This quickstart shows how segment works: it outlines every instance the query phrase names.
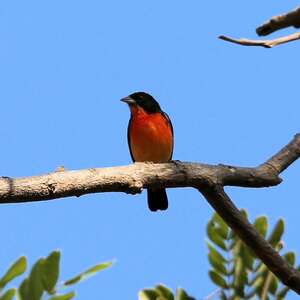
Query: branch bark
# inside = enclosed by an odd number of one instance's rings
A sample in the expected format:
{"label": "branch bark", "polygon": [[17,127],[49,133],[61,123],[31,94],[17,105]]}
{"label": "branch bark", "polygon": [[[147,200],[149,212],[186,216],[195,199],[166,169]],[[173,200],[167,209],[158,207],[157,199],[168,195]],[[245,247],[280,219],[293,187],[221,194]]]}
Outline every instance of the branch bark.
{"label": "branch bark", "polygon": [[[270,34],[276,31],[292,26],[296,28],[300,28],[300,6],[294,10],[282,15],[275,16],[260,26],[256,29],[256,33],[260,36],[265,36]],[[237,44],[245,46],[259,46],[267,48],[271,48],[275,46],[293,41],[300,39],[300,32],[296,33],[271,40],[265,40],[247,39],[243,38],[241,39],[237,39],[223,35],[219,36],[220,39]]]}
{"label": "branch bark", "polygon": [[76,171],[66,171],[56,172],[45,175],[13,179],[8,177],[0,177],[0,203],[12,203],[36,201],[48,200],[72,196],[80,196],[85,194],[101,192],[123,192],[131,194],[141,193],[143,188],[174,187],[197,187],[195,188],[210,186],[221,183],[224,185],[248,187],[264,187],[273,186],[278,184],[282,181],[272,169],[238,167],[222,165],[211,165],[196,163],[173,161],[174,162],[160,164],[146,163],[136,163],[131,165],[118,167],[94,169],[88,169]]}
{"label": "branch bark", "polygon": [[293,41],[300,39],[300,31],[296,33],[271,40],[266,40],[246,39],[244,38],[238,39],[222,35],[218,37],[220,39],[233,43],[245,46],[260,46],[266,48],[271,48],[275,46]]}
{"label": "branch bark", "polygon": [[119,167],[73,171],[66,171],[62,170],[46,175],[13,179],[8,177],[0,177],[0,203],[13,203],[48,200],[71,196],[79,196],[90,193],[103,192],[123,192],[133,194],[141,192],[143,188],[173,187],[193,187],[198,189],[204,196],[210,204],[236,233],[280,280],[300,295],[300,273],[288,265],[272,247],[259,234],[234,205],[223,189],[224,186],[235,186],[256,188],[273,186],[282,182],[278,175],[291,165],[294,161],[300,157],[300,134],[297,134],[290,143],[264,163],[257,167],[250,168],[222,165],[211,165],[196,163],[188,163],[176,161],[162,164],[144,163],[136,163],[132,165]]}
{"label": "branch bark", "polygon": [[300,6],[295,9],[287,13],[280,15],[272,17],[272,18],[257,28],[256,31],[259,36],[265,36],[270,34],[276,31],[280,30],[284,28],[291,27],[300,28]]}

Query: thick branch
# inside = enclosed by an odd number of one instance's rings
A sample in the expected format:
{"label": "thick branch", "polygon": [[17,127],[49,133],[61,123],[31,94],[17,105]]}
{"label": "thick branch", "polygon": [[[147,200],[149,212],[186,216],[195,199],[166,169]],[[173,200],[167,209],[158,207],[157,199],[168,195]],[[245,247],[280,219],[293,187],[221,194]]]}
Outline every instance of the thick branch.
{"label": "thick branch", "polygon": [[278,185],[282,181],[272,169],[245,168],[221,165],[217,166],[195,163],[175,162],[161,164],[143,163],[137,163],[127,166],[97,169],[90,169],[75,171],[69,171],[55,172],[50,174],[38,176],[13,179],[8,177],[4,177],[0,178],[0,203],[9,203],[35,201],[47,200],[71,196],[79,196],[84,194],[100,192],[124,192],[132,194],[140,193],[143,188],[152,187],[194,187],[209,186],[220,183],[233,186],[254,187],[264,187]]}
{"label": "thick branch", "polygon": [[224,191],[222,187],[214,186],[216,187],[201,189],[200,191],[211,205],[233,230],[239,237],[263,262],[284,284],[288,286],[300,295],[300,273],[295,269],[288,265],[288,264],[271,246],[254,228],[235,206]]}
{"label": "thick branch", "polygon": [[256,31],[259,36],[264,36],[272,33],[278,30],[292,26],[296,28],[300,28],[300,6],[296,8],[296,9],[285,14],[280,15],[276,16],[273,17],[262,25],[257,28]]}
{"label": "thick branch", "polygon": [[300,156],[300,134],[297,134],[291,142],[275,155],[260,166],[256,168],[248,168],[220,165],[216,166],[212,165],[193,163],[174,162],[161,164],[143,163],[138,163],[128,166],[98,169],[90,169],[75,171],[61,171],[52,173],[45,175],[13,179],[8,177],[0,177],[0,203],[8,203],[37,201],[54,199],[71,196],[80,196],[86,194],[100,192],[124,192],[133,194],[141,192],[143,188],[172,187],[210,187],[215,185],[228,186],[255,187],[264,187],[273,186],[279,184],[282,180],[277,176],[281,172]]}
{"label": "thick branch", "polygon": [[283,282],[300,295],[300,273],[289,266],[255,230],[234,205],[224,191],[222,186],[261,187],[266,187],[279,184],[282,180],[277,176],[300,156],[300,134],[297,134],[291,142],[271,158],[257,168],[248,168],[220,165],[216,166],[203,164],[175,162],[161,164],[143,163],[138,163],[128,166],[99,169],[91,169],[76,171],[61,171],[46,175],[14,179],[7,177],[0,178],[0,203],[11,203],[46,200],[98,192],[115,192],[138,193],[144,188],[171,187],[194,187],[199,189],[213,207],[236,233],[269,268]]}
{"label": "thick branch", "polygon": [[[300,273],[295,269],[289,265],[254,228],[236,207],[232,202],[228,195],[224,191],[222,185],[217,185],[210,187],[206,187],[203,189],[199,189],[200,191],[211,205],[239,237],[263,262],[268,268],[271,271],[285,284],[299,294],[300,294]],[[258,168],[261,170],[272,170],[277,174],[281,173],[297,159],[300,157],[300,134],[297,134],[292,141]]]}

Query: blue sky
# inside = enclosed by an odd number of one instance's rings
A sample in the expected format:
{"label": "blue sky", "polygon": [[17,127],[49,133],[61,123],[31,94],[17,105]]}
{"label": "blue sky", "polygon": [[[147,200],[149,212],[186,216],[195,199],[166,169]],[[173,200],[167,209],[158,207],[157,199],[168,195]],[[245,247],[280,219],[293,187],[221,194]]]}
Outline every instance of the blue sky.
{"label": "blue sky", "polygon": [[[299,41],[272,49],[248,48],[226,43],[217,39],[219,34],[255,38],[255,27],[272,16],[290,10],[299,4],[296,0],[271,2],[253,1],[113,1],[57,1],[26,1],[2,0],[0,6],[0,82],[1,116],[0,121],[1,153],[0,174],[11,177],[37,175],[50,172],[63,165],[68,169],[125,165],[130,163],[126,134],[129,113],[128,108],[118,100],[135,91],[147,91],[153,95],[172,119],[175,132],[174,158],[180,160],[250,166],[260,164],[287,143],[299,129],[299,116],[300,104],[298,95],[299,77]],[[26,254],[31,262],[55,249],[62,249],[62,278],[67,278],[96,263],[114,258],[118,260],[114,267],[78,286],[78,299],[137,299],[137,291],[161,282],[173,288],[181,285],[196,298],[201,299],[216,289],[207,277],[209,267],[206,259],[205,226],[212,213],[212,209],[197,191],[188,188],[168,190],[170,205],[168,212],[155,214],[148,211],[145,194],[134,196],[117,193],[98,194],[39,203],[12,205],[1,205],[1,222],[0,273],[18,256]],[[252,218],[259,215],[269,215],[272,224],[281,216],[287,221],[286,247],[300,253],[299,226],[299,197],[298,193],[300,162],[298,161],[281,175],[284,181],[280,186],[267,189],[251,189],[227,188],[228,192],[238,207],[246,208]],[[287,30],[275,36],[292,32]],[[291,293],[288,299],[297,299]]]}

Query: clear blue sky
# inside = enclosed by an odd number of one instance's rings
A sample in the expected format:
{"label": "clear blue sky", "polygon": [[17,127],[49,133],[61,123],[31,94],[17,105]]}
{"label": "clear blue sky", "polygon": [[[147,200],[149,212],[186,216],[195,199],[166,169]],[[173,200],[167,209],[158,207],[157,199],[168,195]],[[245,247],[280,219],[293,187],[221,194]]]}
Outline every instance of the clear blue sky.
{"label": "clear blue sky", "polygon": [[[50,172],[62,164],[68,169],[125,165],[130,163],[126,134],[129,110],[119,99],[135,91],[146,91],[154,95],[172,119],[175,132],[175,145],[174,158],[178,160],[253,166],[261,163],[284,145],[299,131],[299,41],[269,50],[261,48],[245,48],[217,40],[218,35],[227,34],[237,37],[255,38],[254,28],[271,16],[294,8],[299,1],[158,1],[72,1],[2,0],[0,6],[0,91],[1,107],[0,130],[1,143],[0,174],[11,177],[35,175]],[[1,229],[0,273],[18,256],[26,254],[31,262],[55,249],[62,249],[62,278],[69,277],[98,262],[115,258],[117,262],[114,267],[77,287],[78,299],[137,299],[137,291],[161,282],[173,288],[182,286],[199,300],[215,290],[207,275],[208,270],[205,227],[213,211],[198,192],[192,189],[169,190],[170,208],[166,213],[150,213],[147,208],[145,194],[134,196],[119,193],[99,194],[40,203],[12,205],[1,205],[0,225]],[[268,189],[227,189],[237,206],[246,208],[251,216],[268,215],[273,223],[280,217],[284,217],[287,227],[286,246],[300,254],[299,225],[299,183],[300,161],[282,174],[284,181],[280,186]],[[292,293],[288,299],[297,299]],[[292,32],[288,30],[279,34]]]}

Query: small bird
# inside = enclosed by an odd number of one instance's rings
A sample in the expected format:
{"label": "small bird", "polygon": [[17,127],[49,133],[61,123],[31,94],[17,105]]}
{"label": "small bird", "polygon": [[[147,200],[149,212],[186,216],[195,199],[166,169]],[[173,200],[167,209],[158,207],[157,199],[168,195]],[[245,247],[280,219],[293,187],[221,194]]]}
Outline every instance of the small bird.
{"label": "small bird", "polygon": [[[156,163],[167,162],[171,160],[173,151],[174,139],[173,129],[171,121],[167,114],[161,110],[159,103],[150,95],[144,92],[136,92],[120,100],[129,105],[131,115],[128,126],[127,135],[128,143],[131,157],[134,162],[152,162]],[[164,210],[168,209],[168,199],[165,189],[147,189],[148,206],[151,211]]]}

